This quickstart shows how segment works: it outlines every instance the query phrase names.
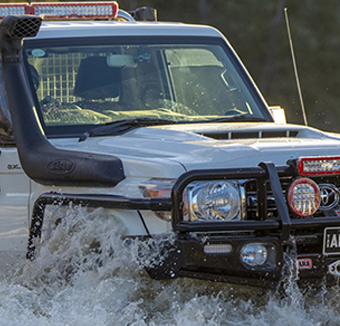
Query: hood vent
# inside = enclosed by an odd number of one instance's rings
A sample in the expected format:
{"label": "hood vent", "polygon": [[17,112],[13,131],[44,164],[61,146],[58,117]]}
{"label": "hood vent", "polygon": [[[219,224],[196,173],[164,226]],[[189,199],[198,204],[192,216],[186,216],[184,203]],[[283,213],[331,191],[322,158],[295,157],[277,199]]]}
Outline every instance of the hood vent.
{"label": "hood vent", "polygon": [[300,131],[292,130],[285,130],[271,131],[273,130],[264,131],[260,130],[262,131],[233,131],[221,132],[215,133],[217,132],[213,132],[199,133],[203,136],[218,140],[241,139],[251,139],[272,138],[293,138],[297,136],[299,132]]}

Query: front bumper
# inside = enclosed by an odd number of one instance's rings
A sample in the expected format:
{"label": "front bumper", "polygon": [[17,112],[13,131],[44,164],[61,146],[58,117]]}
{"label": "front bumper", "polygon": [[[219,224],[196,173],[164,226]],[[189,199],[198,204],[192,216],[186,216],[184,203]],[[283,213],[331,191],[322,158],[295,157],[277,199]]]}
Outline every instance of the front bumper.
{"label": "front bumper", "polygon": [[[301,287],[316,286],[322,284],[331,286],[337,284],[340,274],[340,255],[332,256],[326,256],[319,252],[322,247],[322,237],[317,236],[314,243],[303,237],[299,238],[299,245],[295,242],[296,238],[292,236],[292,242],[282,245],[279,237],[267,236],[258,236],[249,234],[236,236],[230,235],[218,236],[212,235],[199,238],[195,235],[188,235],[184,236],[168,246],[167,253],[158,265],[153,265],[146,268],[151,277],[157,279],[180,277],[186,277],[261,287],[266,288],[274,288],[287,280],[295,280]],[[273,262],[254,267],[248,266],[241,259],[241,249],[248,243],[253,243],[271,245],[275,251]],[[205,248],[213,244],[224,245],[228,244],[233,249],[227,253],[220,253],[206,252]]]}
{"label": "front bumper", "polygon": [[[177,239],[173,245],[168,247],[168,251],[161,262],[158,266],[148,266],[146,269],[152,278],[158,279],[180,277],[188,277],[223,282],[257,286],[273,285],[278,283],[281,278],[281,267],[279,262],[282,262],[283,254],[279,242],[274,238],[266,238],[251,236],[246,237],[240,236],[213,236],[215,237],[193,238],[188,238]],[[244,245],[251,242],[260,243],[262,242],[275,247],[275,260],[279,263],[274,264],[268,263],[258,268],[254,268],[248,267],[241,261],[239,253]],[[231,251],[227,253],[214,253],[209,249],[208,253],[206,249],[216,246],[226,245],[230,245]]]}
{"label": "front bumper", "polygon": [[[152,278],[159,279],[182,277],[188,277],[263,287],[276,286],[286,279],[295,279],[302,286],[324,282],[332,285],[340,276],[340,239],[339,243],[339,253],[324,253],[324,233],[326,228],[340,229],[340,217],[309,217],[302,219],[291,219],[279,178],[296,177],[294,166],[275,166],[271,163],[261,163],[258,167],[250,168],[190,171],[180,176],[172,191],[172,198],[159,198],[139,199],[105,195],[62,194],[43,194],[35,203],[30,232],[27,257],[34,260],[34,238],[40,238],[46,205],[68,205],[70,202],[92,207],[96,207],[159,211],[172,211],[172,226],[176,236],[175,241],[169,241],[165,248],[158,253],[160,257],[157,262],[145,267]],[[198,180],[236,179],[245,179],[250,178],[257,180],[258,206],[258,219],[241,221],[196,222],[184,221],[182,195],[186,186],[191,182]],[[241,258],[242,247],[250,243],[262,244],[270,249],[270,259],[261,265],[249,266]],[[268,210],[266,195],[269,184],[278,212],[278,219],[266,219]],[[230,248],[225,251],[213,250],[217,247]]]}

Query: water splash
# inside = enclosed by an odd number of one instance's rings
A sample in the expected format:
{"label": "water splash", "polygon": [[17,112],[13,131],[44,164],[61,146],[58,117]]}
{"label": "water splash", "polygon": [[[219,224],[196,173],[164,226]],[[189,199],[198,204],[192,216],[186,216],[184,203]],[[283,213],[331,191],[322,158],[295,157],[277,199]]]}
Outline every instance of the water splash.
{"label": "water splash", "polygon": [[177,279],[158,281],[150,279],[142,267],[146,262],[152,263],[154,260],[142,255],[152,250],[157,250],[162,240],[142,244],[137,241],[127,243],[120,235],[125,231],[118,220],[99,209],[88,213],[84,208],[72,207],[64,213],[62,221],[55,216],[49,226],[58,224],[53,233],[47,224],[46,235],[49,239],[38,248],[39,252],[34,262],[22,262],[0,278],[0,325],[12,326],[23,325],[80,326],[95,325],[142,326],[179,325],[183,326],[252,325],[274,325],[287,326],[298,325],[315,326],[336,325],[340,324],[340,301],[338,288],[326,289],[302,293],[295,285],[294,263],[288,267],[288,282],[291,286],[285,297],[261,289],[189,279]]}

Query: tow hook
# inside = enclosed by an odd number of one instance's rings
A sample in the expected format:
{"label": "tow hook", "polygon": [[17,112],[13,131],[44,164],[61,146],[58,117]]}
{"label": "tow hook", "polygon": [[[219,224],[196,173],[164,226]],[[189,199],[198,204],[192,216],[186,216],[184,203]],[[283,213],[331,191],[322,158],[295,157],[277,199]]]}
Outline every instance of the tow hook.
{"label": "tow hook", "polygon": [[328,270],[331,275],[338,277],[340,277],[340,260],[336,261],[328,266]]}

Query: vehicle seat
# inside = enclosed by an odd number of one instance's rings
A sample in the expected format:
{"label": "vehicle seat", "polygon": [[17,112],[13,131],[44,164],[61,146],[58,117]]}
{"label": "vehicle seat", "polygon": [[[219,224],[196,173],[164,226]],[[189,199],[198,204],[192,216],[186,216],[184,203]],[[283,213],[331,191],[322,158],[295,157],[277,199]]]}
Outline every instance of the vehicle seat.
{"label": "vehicle seat", "polygon": [[120,94],[121,72],[121,68],[113,68],[108,66],[106,62],[106,57],[95,56],[97,57],[89,57],[82,60],[80,64],[76,79],[73,95],[81,98],[85,100],[104,100],[110,98],[117,98]]}

